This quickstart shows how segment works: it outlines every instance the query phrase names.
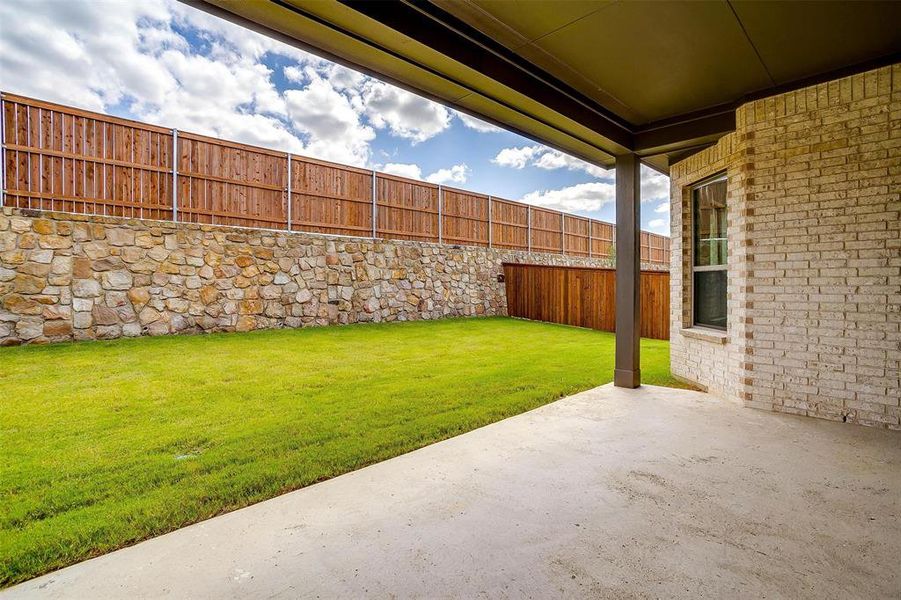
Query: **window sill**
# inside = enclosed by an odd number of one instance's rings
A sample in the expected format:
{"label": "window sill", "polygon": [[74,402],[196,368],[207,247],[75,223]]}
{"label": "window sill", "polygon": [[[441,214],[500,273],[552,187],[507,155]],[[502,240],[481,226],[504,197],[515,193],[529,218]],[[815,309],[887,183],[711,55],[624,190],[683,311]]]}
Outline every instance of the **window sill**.
{"label": "window sill", "polygon": [[680,330],[680,334],[686,337],[719,344],[726,344],[728,337],[727,332],[710,329],[695,327],[691,328],[683,328]]}

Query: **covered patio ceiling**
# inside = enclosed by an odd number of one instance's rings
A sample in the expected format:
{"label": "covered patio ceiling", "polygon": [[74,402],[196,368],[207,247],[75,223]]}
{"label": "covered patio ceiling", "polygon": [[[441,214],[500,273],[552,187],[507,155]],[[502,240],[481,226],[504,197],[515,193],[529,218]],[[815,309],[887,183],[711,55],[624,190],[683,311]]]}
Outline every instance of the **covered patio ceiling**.
{"label": "covered patio ceiling", "polygon": [[613,0],[577,0],[562,2],[468,0],[342,1],[300,0],[184,0],[189,4],[411,90],[601,166],[613,167],[615,156],[634,152],[643,162],[666,174],[671,163],[710,144],[734,128],[734,108],[743,101],[897,61],[901,55],[901,2],[793,2],[767,3],[740,0],[701,2],[628,2]]}

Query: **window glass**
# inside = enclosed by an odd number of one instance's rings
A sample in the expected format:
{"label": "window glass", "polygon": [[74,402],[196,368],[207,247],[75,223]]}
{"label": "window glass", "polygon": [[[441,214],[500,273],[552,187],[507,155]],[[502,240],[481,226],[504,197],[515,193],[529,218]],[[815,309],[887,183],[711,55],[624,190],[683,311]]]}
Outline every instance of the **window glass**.
{"label": "window glass", "polygon": [[695,310],[695,324],[722,329],[726,329],[727,321],[726,294],[727,278],[725,270],[714,270],[712,271],[695,271],[694,276]]}
{"label": "window glass", "polygon": [[726,180],[720,180],[695,189],[694,211],[695,235],[695,266],[726,265]]}
{"label": "window glass", "polygon": [[727,185],[725,179],[719,179],[699,186],[694,189],[692,198],[693,210],[693,246],[694,250],[693,287],[694,324],[725,330],[727,325],[727,245],[726,232],[727,218],[726,191]]}

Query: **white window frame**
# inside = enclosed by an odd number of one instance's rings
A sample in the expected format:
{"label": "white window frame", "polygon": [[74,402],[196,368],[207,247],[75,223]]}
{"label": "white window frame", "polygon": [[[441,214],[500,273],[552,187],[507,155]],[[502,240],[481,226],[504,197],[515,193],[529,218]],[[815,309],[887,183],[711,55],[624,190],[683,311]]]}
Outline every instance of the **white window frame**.
{"label": "white window frame", "polygon": [[[695,272],[726,271],[728,291],[728,267],[729,245],[728,238],[715,238],[726,240],[727,256],[726,264],[720,265],[696,266],[696,229],[698,225],[696,217],[695,204],[695,190],[720,181],[727,181],[727,172],[721,172],[696,182],[689,187],[689,208],[691,216],[690,247],[690,264],[691,274],[689,279],[691,292],[691,327],[705,329],[718,332],[727,332],[729,325],[728,310],[726,317],[726,326],[722,328],[697,322],[696,313]],[[727,197],[727,213],[728,211],[728,195]]]}

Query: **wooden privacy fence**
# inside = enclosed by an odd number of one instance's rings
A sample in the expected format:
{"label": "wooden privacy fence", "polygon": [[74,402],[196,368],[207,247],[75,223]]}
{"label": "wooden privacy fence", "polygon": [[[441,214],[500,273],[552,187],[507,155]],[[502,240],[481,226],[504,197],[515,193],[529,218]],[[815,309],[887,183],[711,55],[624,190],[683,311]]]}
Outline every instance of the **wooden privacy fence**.
{"label": "wooden privacy fence", "polygon": [[[3,192],[0,202],[20,208],[262,228],[369,237],[378,237],[600,257],[611,256],[615,237],[613,224],[472,192],[118,118],[4,93],[2,97]],[[641,259],[646,262],[669,263],[670,241],[667,237],[641,232]]]}
{"label": "wooden privacy fence", "polygon": [[[577,267],[557,267],[504,263],[504,269],[508,312],[509,316],[571,325],[613,332],[615,328],[615,270]],[[640,285],[641,316],[640,333],[642,337],[669,340],[669,272],[642,271]]]}

